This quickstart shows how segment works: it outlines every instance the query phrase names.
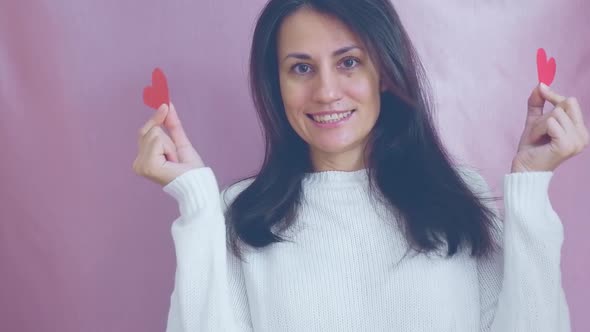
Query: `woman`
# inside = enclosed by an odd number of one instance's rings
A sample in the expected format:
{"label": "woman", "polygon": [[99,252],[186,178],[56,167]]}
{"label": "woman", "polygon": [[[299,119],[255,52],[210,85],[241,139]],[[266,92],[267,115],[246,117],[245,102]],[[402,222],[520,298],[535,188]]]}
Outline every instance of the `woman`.
{"label": "woman", "polygon": [[[569,314],[561,284],[560,253],[563,236],[562,223],[551,207],[547,190],[554,169],[588,145],[588,134],[577,100],[563,97],[543,86],[535,87],[529,99],[527,121],[510,173],[504,176],[505,216],[501,223],[492,204],[484,204],[489,188],[477,172],[455,165],[442,146],[434,128],[426,81],[413,47],[392,5],[386,0],[271,0],[260,15],[255,31],[251,57],[251,84],[256,108],[265,131],[266,156],[260,173],[223,191],[220,197],[213,170],[206,167],[184,132],[174,106],[163,105],[140,131],[139,152],[133,170],[164,186],[164,190],[178,201],[181,216],[173,222],[172,231],[177,257],[176,279],[168,318],[169,331],[569,331]],[[545,100],[556,106],[550,113],[542,114]]]}

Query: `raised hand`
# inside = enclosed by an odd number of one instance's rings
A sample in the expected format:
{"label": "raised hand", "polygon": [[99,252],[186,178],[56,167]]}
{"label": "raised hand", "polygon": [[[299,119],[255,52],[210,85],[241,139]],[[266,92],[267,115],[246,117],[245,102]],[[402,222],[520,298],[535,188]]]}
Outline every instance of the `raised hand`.
{"label": "raised hand", "polygon": [[174,105],[170,102],[170,108],[164,103],[140,130],[138,140],[139,150],[136,158],[133,164],[133,169],[138,175],[143,176],[163,186],[169,183],[177,177],[192,169],[204,167],[205,166],[201,158],[192,145],[185,133],[180,120],[176,112]]}
{"label": "raised hand", "polygon": [[[512,172],[553,171],[566,160],[580,153],[589,143],[589,133],[584,121],[583,114],[576,98],[561,96],[542,83],[532,91],[528,101],[528,112],[524,131],[521,137],[516,155],[512,163]],[[546,100],[555,106],[552,111],[543,114],[543,108]]]}

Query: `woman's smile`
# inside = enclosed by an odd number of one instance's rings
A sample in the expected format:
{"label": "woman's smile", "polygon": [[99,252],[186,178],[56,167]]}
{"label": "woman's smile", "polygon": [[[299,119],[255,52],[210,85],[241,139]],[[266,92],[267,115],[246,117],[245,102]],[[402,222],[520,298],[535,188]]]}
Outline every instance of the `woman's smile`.
{"label": "woman's smile", "polygon": [[324,112],[312,114],[307,114],[307,116],[314,125],[320,128],[334,128],[339,127],[343,125],[349,121],[353,116],[357,110],[348,110],[350,111],[332,112]]}

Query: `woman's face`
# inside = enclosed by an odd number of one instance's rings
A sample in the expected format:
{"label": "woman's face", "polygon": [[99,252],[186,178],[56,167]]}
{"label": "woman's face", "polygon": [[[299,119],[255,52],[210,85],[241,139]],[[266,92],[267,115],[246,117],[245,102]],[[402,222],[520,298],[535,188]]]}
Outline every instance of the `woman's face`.
{"label": "woman's face", "polygon": [[278,33],[278,59],[280,86],[282,98],[289,123],[297,133],[310,147],[311,157],[315,170],[355,170],[364,167],[363,149],[376,122],[380,111],[380,89],[378,72],[361,40],[344,24],[337,19],[304,7],[285,19]]}

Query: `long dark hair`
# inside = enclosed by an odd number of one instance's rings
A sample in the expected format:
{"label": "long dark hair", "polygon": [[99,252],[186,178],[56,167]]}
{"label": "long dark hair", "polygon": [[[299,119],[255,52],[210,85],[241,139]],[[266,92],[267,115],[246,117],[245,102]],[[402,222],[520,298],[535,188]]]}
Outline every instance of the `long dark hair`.
{"label": "long dark hair", "polygon": [[251,184],[236,197],[226,210],[226,221],[230,248],[238,257],[242,257],[242,243],[257,248],[285,240],[280,234],[295,221],[302,193],[302,182],[306,172],[313,172],[308,146],[291,127],[286,117],[280,91],[277,57],[277,33],[283,20],[300,8],[307,7],[338,18],[362,39],[380,72],[380,76],[387,89],[381,93],[381,109],[379,118],[370,135],[366,164],[371,189],[379,191],[396,213],[411,247],[419,252],[430,252],[444,248],[448,256],[454,255],[463,246],[469,247],[473,256],[484,256],[497,247],[493,237],[495,212],[481,200],[495,197],[477,197],[454,166],[450,156],[445,150],[433,125],[433,111],[428,82],[416,52],[390,0],[270,0],[260,14],[254,33],[250,62],[250,85],[254,103],[264,131],[265,143],[265,157],[261,169]]}

